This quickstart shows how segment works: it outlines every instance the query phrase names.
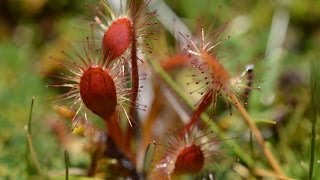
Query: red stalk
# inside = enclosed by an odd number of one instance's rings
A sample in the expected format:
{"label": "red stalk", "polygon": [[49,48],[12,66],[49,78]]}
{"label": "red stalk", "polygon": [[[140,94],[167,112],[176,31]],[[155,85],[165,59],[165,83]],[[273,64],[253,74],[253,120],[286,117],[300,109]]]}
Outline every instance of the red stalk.
{"label": "red stalk", "polygon": [[[133,122],[131,126],[133,127],[129,126],[127,128],[124,145],[126,149],[130,149],[132,137],[134,134],[134,128],[138,126],[138,122],[135,120],[136,112],[135,112],[137,96],[138,96],[139,86],[139,77],[138,66],[137,47],[136,34],[136,30],[135,21],[133,21],[132,26],[132,31],[133,37],[132,35],[131,52],[131,67],[132,87],[131,100],[130,104],[129,115],[129,121]],[[132,6],[133,9],[132,12],[134,16],[138,9],[138,8],[134,6]]]}
{"label": "red stalk", "polygon": [[190,130],[191,127],[197,123],[198,123],[201,115],[207,108],[211,103],[212,102],[212,98],[213,92],[211,91],[207,91],[200,102],[197,108],[193,113],[191,119],[188,124],[185,125],[185,130]]}
{"label": "red stalk", "polygon": [[112,116],[108,116],[104,118],[106,126],[107,127],[108,133],[115,142],[119,148],[123,151],[125,151],[125,148],[123,146],[123,139],[124,139],[122,135],[122,131],[120,127],[118,121],[117,114],[115,111]]}

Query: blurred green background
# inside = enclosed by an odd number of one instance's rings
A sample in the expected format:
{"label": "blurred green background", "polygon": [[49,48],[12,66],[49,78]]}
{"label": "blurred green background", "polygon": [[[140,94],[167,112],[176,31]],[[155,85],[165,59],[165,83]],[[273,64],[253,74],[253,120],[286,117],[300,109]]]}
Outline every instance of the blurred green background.
{"label": "blurred green background", "polygon": [[[310,104],[309,73],[309,60],[319,57],[320,50],[320,0],[310,1],[294,0],[290,1],[264,0],[260,1],[248,0],[224,0],[214,1],[200,0],[195,4],[195,0],[166,0],[167,4],[189,25],[197,18],[203,16],[210,18],[215,17],[220,24],[227,21],[235,22],[230,30],[231,36],[232,53],[237,55],[237,59],[242,62],[252,59],[258,54],[267,54],[265,58],[258,63],[258,68],[255,72],[261,87],[261,92],[255,92],[250,100],[250,112],[254,118],[276,121],[277,125],[263,124],[259,126],[266,138],[272,142],[274,151],[288,176],[297,179],[307,179],[310,155],[310,142],[311,126],[309,113],[312,108]],[[84,19],[90,15],[90,8],[84,4],[88,1],[68,0],[0,0],[0,143],[0,179],[27,179],[29,174],[35,174],[35,170],[28,168],[26,137],[24,127],[28,121],[31,98],[35,96],[32,130],[34,145],[41,163],[47,172],[54,177],[63,177],[64,169],[63,152],[56,137],[53,133],[49,122],[61,120],[52,109],[52,98],[57,93],[56,89],[46,88],[46,84],[51,83],[47,74],[55,73],[57,68],[49,57],[56,55],[62,50],[68,48],[68,43],[83,38],[89,22]],[[320,162],[319,124],[317,128],[316,149],[315,177],[320,176]],[[72,166],[82,168],[87,162],[86,156],[81,159],[72,157]],[[268,51],[268,42],[277,42],[277,38],[284,29],[283,40],[280,45]],[[276,20],[280,20],[273,38],[270,32]],[[233,130],[234,134],[242,132],[240,128]],[[234,177],[231,175],[220,175],[221,178]]]}

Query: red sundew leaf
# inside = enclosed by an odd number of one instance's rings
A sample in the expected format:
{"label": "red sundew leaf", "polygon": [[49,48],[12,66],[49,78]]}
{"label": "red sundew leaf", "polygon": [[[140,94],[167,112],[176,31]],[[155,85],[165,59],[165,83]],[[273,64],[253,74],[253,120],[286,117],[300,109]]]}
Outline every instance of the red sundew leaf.
{"label": "red sundew leaf", "polygon": [[175,164],[174,173],[180,174],[181,173],[197,173],[201,171],[203,167],[204,163],[204,155],[201,149],[201,147],[194,144],[193,144],[190,146],[186,147],[180,151],[177,157]]}
{"label": "red sundew leaf", "polygon": [[79,86],[80,86],[80,94],[83,101],[87,108],[91,110],[94,113],[103,118],[111,116],[114,112],[117,104],[117,99],[116,90],[114,82],[112,78],[109,74],[107,70],[104,70],[98,67],[98,68],[92,67],[86,70],[85,70],[81,78]]}
{"label": "red sundew leaf", "polygon": [[105,33],[103,38],[102,45],[103,52],[104,56],[104,59],[107,59],[107,61],[110,61],[120,56],[127,50],[131,43],[133,39],[133,29],[132,22],[130,19],[126,18],[119,18],[113,22]]}

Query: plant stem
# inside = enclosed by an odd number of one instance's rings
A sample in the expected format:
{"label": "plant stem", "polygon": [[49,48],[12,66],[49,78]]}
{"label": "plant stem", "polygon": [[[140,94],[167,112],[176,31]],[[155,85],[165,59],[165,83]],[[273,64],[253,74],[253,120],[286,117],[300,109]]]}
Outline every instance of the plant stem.
{"label": "plant stem", "polygon": [[32,119],[33,109],[35,98],[36,97],[32,97],[30,108],[29,116],[28,123],[28,133],[31,134],[31,123]]}
{"label": "plant stem", "polygon": [[[190,97],[185,94],[185,91],[180,88],[176,83],[169,75],[168,73],[164,71],[160,65],[155,61],[153,60],[148,60],[149,64],[151,64],[153,68],[156,72],[155,74],[159,74],[159,75],[172,90],[176,92],[176,93],[190,108],[194,110],[195,108],[193,103],[190,99]],[[250,167],[253,167],[253,159],[249,156],[233,141],[225,141],[225,142],[239,157],[242,161]],[[204,122],[208,123],[211,129],[216,132],[218,136],[222,139],[226,139],[227,135],[220,128],[220,127],[216,125],[213,121],[210,121],[210,117],[205,113],[202,113],[201,118]]]}
{"label": "plant stem", "polygon": [[309,171],[309,175],[308,179],[311,180],[313,176],[313,172],[315,155],[316,132],[316,124],[319,107],[320,95],[319,96],[320,86],[319,80],[320,76],[319,70],[320,66],[320,63],[316,61],[318,60],[313,59],[310,64],[310,74],[311,102],[311,115],[312,129],[310,141],[311,141],[310,160]]}
{"label": "plant stem", "polygon": [[[134,135],[135,137],[135,132],[139,127],[140,126],[139,121],[136,120],[136,103],[138,95],[139,89],[139,79],[138,60],[137,51],[136,30],[136,25],[135,27],[136,22],[134,21],[132,24],[133,37],[131,39],[131,56],[130,54],[131,62],[131,70],[132,86],[130,103],[129,114],[129,119],[130,123],[132,120],[132,127],[130,126],[127,127],[125,139],[125,148],[129,150],[131,145],[131,142],[133,138]],[[137,15],[135,14],[138,13],[138,8],[135,6],[132,7],[132,12],[131,16],[133,17]]]}
{"label": "plant stem", "polygon": [[254,160],[256,157],[254,149],[253,140],[252,133],[250,130],[250,146],[251,152],[253,156]]}
{"label": "plant stem", "polygon": [[107,134],[106,134],[108,138],[106,142],[106,149],[104,152],[104,156],[117,159],[122,167],[127,170],[130,174],[130,178],[135,180],[136,179],[140,179],[140,176],[137,170],[134,162],[130,160],[130,158],[125,155],[117,146],[112,137]]}
{"label": "plant stem", "polygon": [[39,175],[40,174],[42,176],[43,176],[40,164],[35,150],[34,151],[33,142],[31,136],[28,132],[29,131],[28,128],[29,130],[28,126],[25,126],[25,129],[28,142],[28,147],[31,155],[31,159],[33,163],[34,164],[36,169]]}
{"label": "plant stem", "polygon": [[255,175],[268,178],[269,176],[269,178],[273,178],[287,180],[293,180],[293,179],[283,176],[276,174],[273,172],[268,171],[263,169],[257,169],[259,168],[255,169],[254,168],[253,172]]}
{"label": "plant stem", "polygon": [[32,99],[30,109],[28,123],[29,124],[25,126],[26,135],[28,144],[28,154],[30,151],[31,159],[32,161],[35,166],[35,167],[37,171],[40,176],[44,176],[42,172],[40,164],[36,154],[35,150],[33,146],[33,143],[31,135],[31,128],[32,116],[33,108],[35,97],[32,97]]}
{"label": "plant stem", "polygon": [[206,92],[196,109],[195,111],[194,109],[193,115],[192,113],[191,119],[187,125],[186,123],[185,127],[188,129],[192,127],[192,125],[197,124],[195,123],[199,122],[199,119],[201,115],[207,108],[212,102],[212,98],[213,98],[212,96],[213,92],[211,91],[207,91],[209,92]]}
{"label": "plant stem", "polygon": [[65,150],[64,153],[65,167],[66,168],[65,175],[65,180],[68,180],[69,178],[69,156],[67,150]]}
{"label": "plant stem", "polygon": [[33,143],[32,138],[28,132],[27,132],[29,128],[27,126],[25,127],[28,144],[28,147],[30,151],[32,161],[34,164],[37,171],[39,175],[43,176],[43,175],[39,161],[36,154],[35,150],[33,146]]}
{"label": "plant stem", "polygon": [[263,152],[270,164],[277,174],[281,176],[285,176],[282,172],[282,171],[279,164],[273,154],[270,150],[265,144],[265,142],[261,133],[246,110],[239,101],[237,97],[233,94],[231,98],[235,101],[234,104],[235,106],[239,111],[245,121],[251,130],[256,139],[258,143],[261,147],[263,151]]}

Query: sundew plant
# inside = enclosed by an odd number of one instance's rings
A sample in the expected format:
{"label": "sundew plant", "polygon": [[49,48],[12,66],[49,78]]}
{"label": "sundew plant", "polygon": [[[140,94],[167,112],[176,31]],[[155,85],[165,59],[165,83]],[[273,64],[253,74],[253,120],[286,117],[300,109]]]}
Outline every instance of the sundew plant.
{"label": "sundew plant", "polygon": [[320,13],[314,9],[320,9],[320,4],[307,1],[272,1],[176,0],[172,1],[158,0],[113,0],[63,1],[53,0],[33,1],[25,0],[17,2],[6,1],[0,2],[0,69],[3,77],[0,82],[0,103],[2,110],[0,117],[0,150],[0,177],[7,179],[211,179],[317,179],[320,175],[319,127],[317,120],[319,113],[319,73],[318,50]]}

